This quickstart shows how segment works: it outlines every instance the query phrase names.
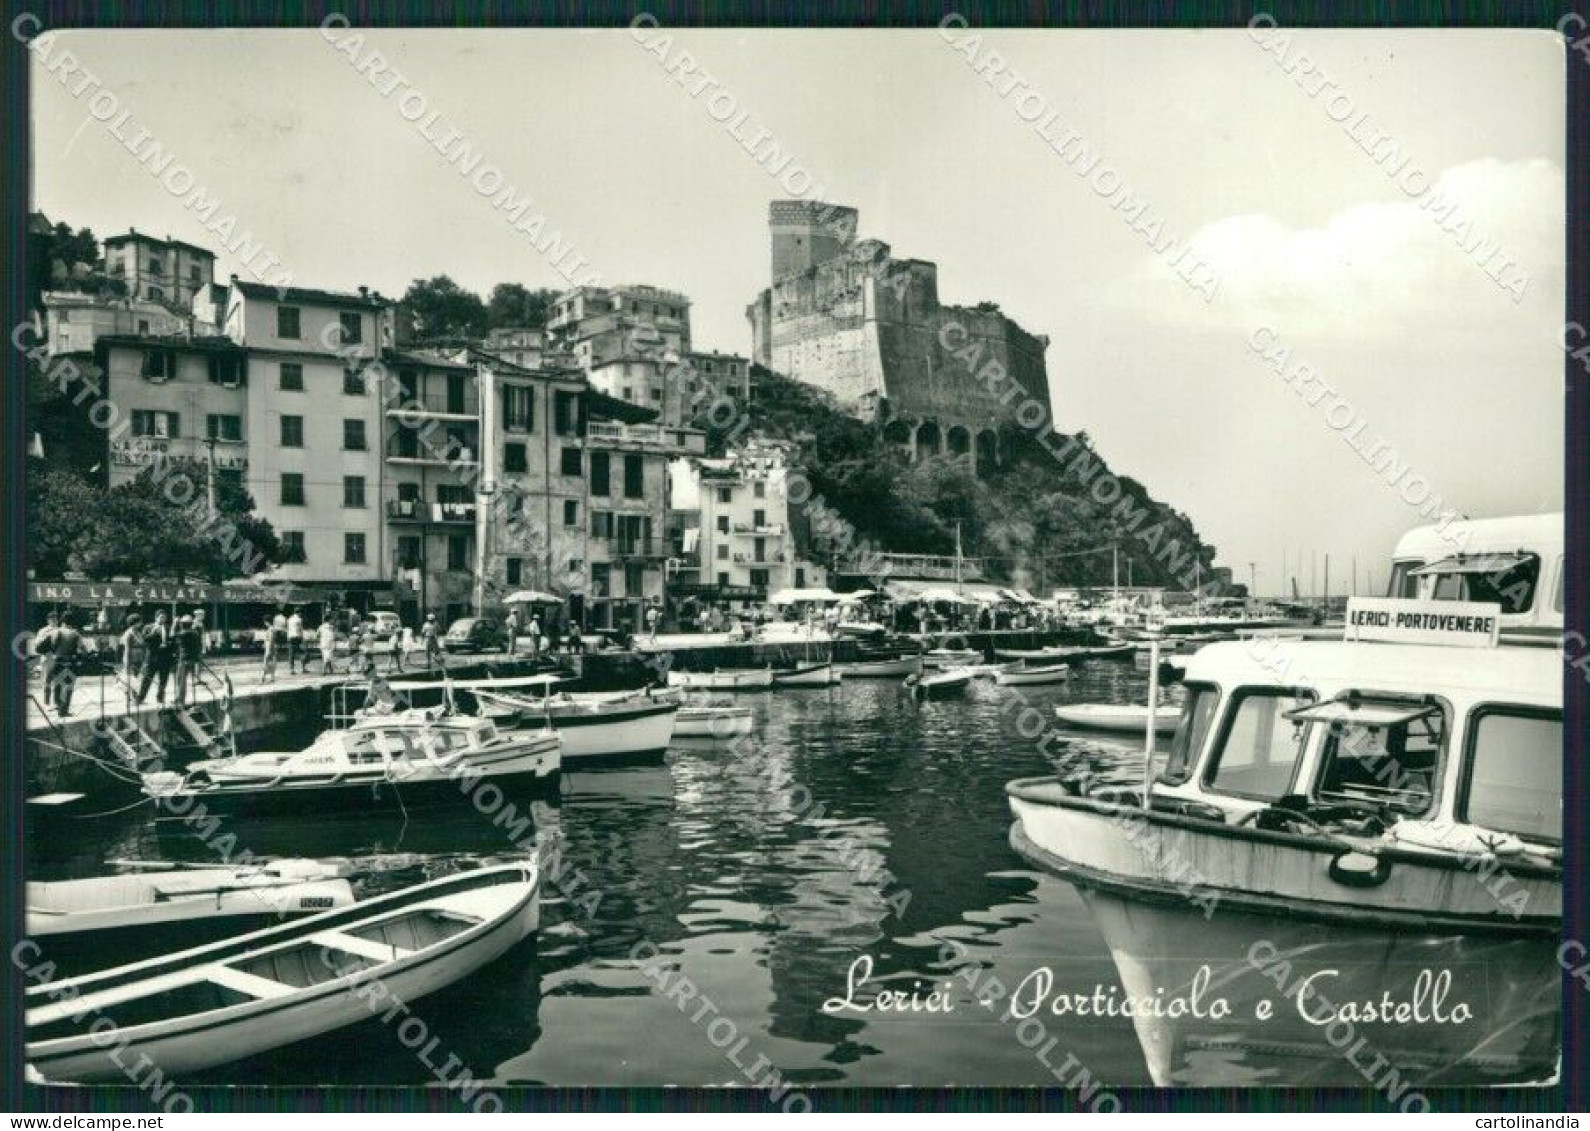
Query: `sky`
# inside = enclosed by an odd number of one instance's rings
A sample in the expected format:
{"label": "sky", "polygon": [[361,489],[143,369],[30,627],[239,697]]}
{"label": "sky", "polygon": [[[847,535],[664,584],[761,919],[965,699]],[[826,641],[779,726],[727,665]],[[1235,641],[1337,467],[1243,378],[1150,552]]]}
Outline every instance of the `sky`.
{"label": "sky", "polygon": [[[1561,509],[1563,496],[1564,57],[1559,37],[1518,31],[1046,31],[954,33],[959,52],[936,31],[348,31],[319,31],[65,32],[57,40],[102,84],[78,96],[34,59],[34,208],[102,237],[132,227],[217,249],[219,277],[247,268],[89,112],[95,90],[113,91],[126,138],[147,128],[302,285],[401,294],[412,280],[443,273],[484,295],[497,281],[564,287],[552,263],[419,134],[433,112],[432,137],[456,128],[607,282],[649,283],[689,294],[696,346],[749,354],[745,307],[768,282],[767,202],[790,195],[712,114],[747,112],[742,138],[764,128],[813,178],[795,190],[859,208],[861,236],[887,241],[898,256],[936,261],[943,302],[994,301],[1030,331],[1047,335],[1051,401],[1061,431],[1084,429],[1110,464],[1191,517],[1222,563],[1271,594],[1295,576],[1303,594],[1319,590],[1322,556],[1331,555],[1332,591],[1342,593],[1356,559],[1360,591],[1382,586],[1397,535],[1427,520],[1343,441],[1344,432],[1394,447],[1405,493],[1474,517]],[[1179,279],[1118,210],[1045,143],[970,63],[992,49],[1220,279],[1211,301]],[[1401,184],[1347,135],[1364,114],[1360,137],[1389,136],[1426,180]],[[1434,183],[1473,225],[1454,236],[1416,197]],[[355,69],[375,48],[406,80],[386,97]],[[684,48],[714,84],[695,97],[664,69]],[[1285,381],[1304,364],[1333,390],[1316,405]],[[1494,243],[1516,262],[1497,284],[1477,263]],[[406,119],[399,98],[411,89],[425,100],[419,124]]]}

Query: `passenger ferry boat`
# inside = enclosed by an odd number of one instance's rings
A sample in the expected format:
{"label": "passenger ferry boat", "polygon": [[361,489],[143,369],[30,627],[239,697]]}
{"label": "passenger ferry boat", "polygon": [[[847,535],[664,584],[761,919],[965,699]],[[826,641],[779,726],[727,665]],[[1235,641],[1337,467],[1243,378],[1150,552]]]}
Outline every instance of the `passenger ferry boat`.
{"label": "passenger ferry boat", "polygon": [[1059,873],[1083,894],[1115,959],[1123,997],[1145,1003],[1132,1019],[1155,1083],[1329,1085],[1536,1082],[1553,1076],[1559,1057],[1561,986],[1555,951],[1561,926],[1562,668],[1556,648],[1499,641],[1506,614],[1498,604],[1353,600],[1343,641],[1244,641],[1209,645],[1187,659],[1183,713],[1164,766],[1143,787],[1122,789],[1051,777],[1011,781],[1012,844],[1020,854]]}
{"label": "passenger ferry boat", "polygon": [[1393,598],[1495,602],[1501,605],[1502,632],[1560,638],[1564,625],[1564,514],[1558,513],[1458,521],[1419,527],[1402,536],[1394,552],[1388,595]]}
{"label": "passenger ferry boat", "polygon": [[553,782],[561,767],[559,732],[548,729],[501,734],[493,722],[436,708],[415,708],[361,717],[344,729],[327,730],[306,749],[294,752],[262,752],[192,763],[184,773],[164,771],[143,775],[143,793],[157,802],[157,819],[185,820],[202,801],[206,811],[245,814],[300,813],[308,809],[369,808],[384,795],[393,806],[464,800],[481,781],[529,787]]}

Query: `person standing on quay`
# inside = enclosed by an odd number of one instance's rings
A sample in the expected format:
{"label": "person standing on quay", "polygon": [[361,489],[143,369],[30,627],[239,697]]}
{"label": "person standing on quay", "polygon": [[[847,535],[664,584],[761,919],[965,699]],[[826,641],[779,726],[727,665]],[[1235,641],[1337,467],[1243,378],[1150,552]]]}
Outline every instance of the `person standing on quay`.
{"label": "person standing on quay", "polygon": [[280,651],[285,644],[285,628],[281,629],[279,635],[274,620],[267,620],[264,631],[264,650],[261,683],[274,682],[276,668]]}
{"label": "person standing on quay", "polygon": [[178,707],[187,705],[190,688],[196,692],[197,670],[202,654],[202,638],[191,616],[185,615],[178,619],[175,636],[176,664],[174,702]]}
{"label": "person standing on quay", "polygon": [[59,614],[52,612],[47,614],[45,627],[34,637],[33,650],[40,659],[40,670],[46,704],[51,701],[51,682],[55,666],[54,643],[60,624]]}
{"label": "person standing on quay", "polygon": [[83,643],[82,637],[73,626],[70,611],[61,613],[58,630],[54,633],[52,650],[55,661],[52,674],[53,688],[47,687],[47,695],[51,695],[59,715],[64,718],[70,715],[80,649]]}
{"label": "person standing on quay", "polygon": [[139,614],[134,613],[129,615],[125,623],[125,628],[120,638],[120,655],[122,678],[129,698],[136,693],[138,680],[145,655],[143,621]]}
{"label": "person standing on quay", "polygon": [[517,639],[520,628],[520,620],[518,610],[511,607],[505,620],[505,643],[507,659],[515,658]]}
{"label": "person standing on quay", "polygon": [[660,608],[654,603],[649,605],[645,615],[648,632],[648,639],[650,644],[655,645],[658,627],[661,620]]}
{"label": "person standing on quay", "polygon": [[298,609],[293,607],[286,621],[287,653],[290,674],[296,674],[301,660],[304,672],[307,673],[307,659],[304,655],[304,643],[305,635],[303,619]]}
{"label": "person standing on quay", "polygon": [[152,685],[156,684],[157,702],[164,705],[171,668],[171,639],[166,610],[157,611],[154,623],[143,632],[144,657],[143,665],[136,703],[142,705]]}
{"label": "person standing on quay", "polygon": [[530,639],[530,653],[532,659],[539,659],[542,651],[542,625],[538,614],[531,612],[528,627]]}
{"label": "person standing on quay", "polygon": [[427,614],[422,630],[422,638],[424,646],[425,663],[427,667],[443,666],[440,644],[439,628],[434,614]]}
{"label": "person standing on quay", "polygon": [[[321,675],[333,675],[333,666],[336,642],[336,630],[328,616],[323,619],[318,629],[318,645],[322,662]],[[304,667],[307,672],[307,659]]]}

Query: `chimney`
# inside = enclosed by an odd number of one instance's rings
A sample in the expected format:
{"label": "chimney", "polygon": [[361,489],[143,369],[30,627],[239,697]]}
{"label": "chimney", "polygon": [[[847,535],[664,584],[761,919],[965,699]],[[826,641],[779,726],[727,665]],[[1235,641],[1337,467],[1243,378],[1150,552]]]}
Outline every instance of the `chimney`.
{"label": "chimney", "polygon": [[360,285],[357,289],[361,297],[367,299],[369,295],[369,291],[368,287],[364,285]]}

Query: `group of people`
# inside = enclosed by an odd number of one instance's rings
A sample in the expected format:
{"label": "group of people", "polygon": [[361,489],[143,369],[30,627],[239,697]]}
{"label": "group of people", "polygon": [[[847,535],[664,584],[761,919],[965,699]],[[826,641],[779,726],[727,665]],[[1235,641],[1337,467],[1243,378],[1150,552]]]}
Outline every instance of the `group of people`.
{"label": "group of people", "polygon": [[[368,676],[375,675],[379,656],[386,655],[389,661],[388,672],[405,672],[405,657],[412,649],[414,640],[408,629],[399,625],[383,628],[373,621],[363,621],[356,612],[350,612],[345,638],[348,672]],[[278,663],[285,656],[290,674],[310,674],[309,639],[302,617],[297,609],[278,611],[265,625],[262,683],[275,682]],[[313,638],[321,675],[335,675],[339,636],[337,625],[327,616],[314,631]],[[435,614],[428,614],[417,635],[425,657],[425,666],[442,666],[441,629]]]}
{"label": "group of people", "polygon": [[165,705],[168,686],[173,684],[174,704],[182,707],[197,690],[200,666],[207,651],[204,610],[199,609],[190,614],[180,614],[173,622],[165,610],[156,611],[152,623],[146,624],[140,614],[129,614],[120,641],[120,669],[123,682],[136,704],[142,706],[151,690],[155,690],[157,703]]}

